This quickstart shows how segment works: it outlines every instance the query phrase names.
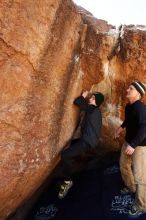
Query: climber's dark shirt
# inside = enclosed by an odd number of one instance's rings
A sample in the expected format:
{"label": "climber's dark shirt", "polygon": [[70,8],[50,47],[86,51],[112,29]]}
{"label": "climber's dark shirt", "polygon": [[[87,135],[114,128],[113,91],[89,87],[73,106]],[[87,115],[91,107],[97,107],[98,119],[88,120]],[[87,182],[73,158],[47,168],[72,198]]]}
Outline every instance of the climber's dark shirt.
{"label": "climber's dark shirt", "polygon": [[102,117],[100,109],[96,106],[89,104],[88,104],[83,96],[79,96],[79,97],[75,99],[74,104],[80,107],[81,110],[85,111],[85,115],[83,120],[81,124],[81,139],[82,139],[88,144],[92,147],[95,147],[98,143],[99,138],[101,133],[102,121]]}

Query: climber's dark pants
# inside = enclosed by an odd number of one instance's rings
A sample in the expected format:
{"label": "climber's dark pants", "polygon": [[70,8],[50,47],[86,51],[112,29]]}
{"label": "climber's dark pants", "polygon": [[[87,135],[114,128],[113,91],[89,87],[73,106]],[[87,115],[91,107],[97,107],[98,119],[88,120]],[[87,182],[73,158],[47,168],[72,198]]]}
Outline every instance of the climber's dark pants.
{"label": "climber's dark pants", "polygon": [[63,175],[65,178],[65,180],[70,180],[72,176],[73,171],[75,166],[76,161],[76,157],[80,156],[81,158],[86,156],[87,152],[89,151],[91,147],[84,141],[81,139],[77,139],[72,141],[70,146],[62,152],[61,159],[61,163],[63,170]]}

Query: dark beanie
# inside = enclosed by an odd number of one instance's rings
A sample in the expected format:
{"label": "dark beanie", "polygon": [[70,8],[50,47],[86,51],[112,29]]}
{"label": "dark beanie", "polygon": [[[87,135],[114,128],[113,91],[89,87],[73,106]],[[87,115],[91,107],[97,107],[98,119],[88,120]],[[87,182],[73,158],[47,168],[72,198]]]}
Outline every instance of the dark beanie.
{"label": "dark beanie", "polygon": [[104,97],[102,93],[98,92],[94,92],[93,94],[95,97],[95,101],[97,106],[99,106],[103,103],[104,99]]}
{"label": "dark beanie", "polygon": [[131,85],[133,85],[140,94],[142,97],[145,93],[146,89],[146,87],[143,83],[139,82],[132,82]]}

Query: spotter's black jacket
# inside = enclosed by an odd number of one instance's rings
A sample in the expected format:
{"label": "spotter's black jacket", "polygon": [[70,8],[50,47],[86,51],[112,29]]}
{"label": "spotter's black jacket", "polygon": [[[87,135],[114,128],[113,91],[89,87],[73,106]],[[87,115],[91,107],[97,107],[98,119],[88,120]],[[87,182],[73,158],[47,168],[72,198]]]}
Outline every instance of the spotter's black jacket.
{"label": "spotter's black jacket", "polygon": [[121,126],[122,128],[126,128],[126,132],[125,139],[128,144],[134,148],[137,146],[146,146],[146,107],[142,101],[141,103],[140,99],[132,104],[127,104],[125,108],[125,119]]}

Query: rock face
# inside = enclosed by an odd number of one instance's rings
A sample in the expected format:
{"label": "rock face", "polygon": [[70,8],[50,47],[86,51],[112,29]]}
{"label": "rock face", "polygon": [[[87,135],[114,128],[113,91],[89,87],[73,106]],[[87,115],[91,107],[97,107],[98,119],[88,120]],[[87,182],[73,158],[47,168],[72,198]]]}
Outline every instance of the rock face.
{"label": "rock face", "polygon": [[120,142],[114,140],[113,137],[114,128],[120,124],[123,117],[123,108],[125,104],[125,90],[128,83],[134,80],[142,80],[145,84],[146,80],[146,32],[145,27],[123,26],[116,30],[112,25],[108,25],[105,21],[95,19],[91,14],[73,4],[70,0],[51,0],[35,1],[15,0],[13,1],[5,0],[0,2],[0,62],[1,66],[0,83],[0,178],[0,220],[5,219],[20,205],[31,196],[44,180],[51,172],[59,159],[59,153],[71,138],[79,117],[79,112],[77,108],[73,106],[73,101],[82,91],[87,89],[92,91],[99,90],[105,94],[106,100],[102,110],[104,118],[103,123],[103,133],[100,144],[107,151],[115,150],[119,148]]}

